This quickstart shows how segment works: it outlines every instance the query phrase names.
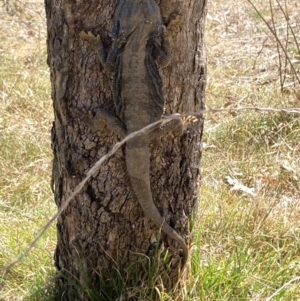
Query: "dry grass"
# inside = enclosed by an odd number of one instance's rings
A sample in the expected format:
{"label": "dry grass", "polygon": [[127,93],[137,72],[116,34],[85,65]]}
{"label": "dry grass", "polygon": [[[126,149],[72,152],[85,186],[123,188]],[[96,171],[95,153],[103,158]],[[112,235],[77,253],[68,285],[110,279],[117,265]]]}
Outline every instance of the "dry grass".
{"label": "dry grass", "polygon": [[[206,115],[202,172],[202,187],[197,236],[197,247],[193,260],[193,277],[187,290],[188,300],[249,300],[253,301],[282,300],[299,300],[300,250],[300,196],[299,187],[300,155],[300,118],[296,115],[280,113],[232,112]],[[48,69],[46,65],[45,34],[45,20],[42,1],[28,3],[14,0],[0,3],[1,44],[0,49],[0,81],[1,85],[0,134],[0,268],[12,261],[25,249],[55,210],[52,194],[49,187],[51,170],[50,129],[53,118]],[[206,30],[209,78],[207,90],[207,108],[221,107],[232,108],[246,106],[288,108],[299,107],[299,85],[291,69],[281,56],[284,68],[279,69],[278,50],[276,46],[276,40],[247,1],[209,1]],[[0,301],[17,300],[46,300],[43,288],[47,279],[53,273],[52,258],[55,242],[55,230],[51,229],[31,254],[1,280]],[[300,54],[292,36],[286,32],[286,20],[273,0],[277,33],[299,74],[300,66]],[[290,21],[300,42],[300,5],[297,0],[287,0],[286,5]],[[262,2],[257,0],[256,4],[267,21],[271,18],[269,1]],[[162,294],[160,300],[172,300],[169,296]],[[285,75],[284,90],[279,75]],[[235,181],[235,186],[228,184]]]}
{"label": "dry grass", "polygon": [[[197,293],[201,300],[266,300],[279,289],[278,293],[271,300],[300,300],[299,287],[300,259],[300,223],[299,219],[300,209],[299,175],[300,167],[300,120],[299,116],[276,113],[233,112],[207,116],[204,141],[202,191],[201,197],[199,226],[201,233],[200,239],[201,243],[198,257],[201,274]],[[211,1],[208,8],[207,33],[208,65],[209,81],[207,91],[207,106],[233,108],[241,106],[274,107],[280,108],[299,107],[300,102],[296,93],[300,87],[293,75],[286,69],[286,80],[283,94],[281,88],[278,55],[275,39],[257,14],[245,0],[238,5],[233,1]],[[297,1],[287,1],[288,15],[300,41],[299,15],[296,11]],[[283,42],[286,37],[286,21],[275,4],[275,19],[279,37]],[[287,49],[299,73],[299,54],[295,50],[295,42],[290,38]],[[269,2],[254,1],[265,18],[270,19]],[[253,194],[245,193],[238,186],[235,190],[228,183],[228,177],[252,190]],[[292,279],[296,280],[280,291],[280,287]]]}
{"label": "dry grass", "polygon": [[[55,209],[52,194],[49,187],[51,167],[50,132],[52,118],[52,107],[50,95],[49,73],[45,61],[46,52],[45,45],[45,22],[42,2],[28,4],[20,1],[6,1],[0,3],[0,19],[1,27],[0,38],[1,42],[0,49],[0,95],[1,99],[0,116],[0,269],[16,258],[29,244]],[[0,301],[6,301],[23,300],[24,296],[33,293],[37,288],[42,286],[46,278],[51,274],[55,235],[53,228],[40,242],[38,246],[23,263],[15,268],[1,280]]]}

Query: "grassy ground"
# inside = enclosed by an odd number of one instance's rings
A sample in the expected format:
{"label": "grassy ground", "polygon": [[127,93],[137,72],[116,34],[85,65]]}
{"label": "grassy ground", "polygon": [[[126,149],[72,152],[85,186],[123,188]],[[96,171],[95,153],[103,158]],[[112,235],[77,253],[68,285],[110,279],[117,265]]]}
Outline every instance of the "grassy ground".
{"label": "grassy ground", "polygon": [[[197,246],[193,260],[193,276],[187,288],[188,295],[187,300],[260,300],[300,300],[300,205],[299,177],[300,165],[300,116],[291,114],[258,112],[231,112],[206,115],[202,172],[202,187],[197,236]],[[0,186],[0,269],[12,261],[25,249],[55,210],[52,194],[49,187],[51,170],[50,127],[53,119],[48,69],[46,65],[45,34],[45,22],[43,10],[43,2],[5,1],[0,6],[0,67]],[[241,106],[288,108],[300,106],[299,96],[293,92],[299,87],[290,67],[282,60],[281,78],[285,75],[285,82],[280,81],[278,56],[276,40],[247,1],[226,1],[216,0],[209,3],[206,35],[209,77],[207,91],[207,107],[235,108]],[[32,253],[1,280],[0,301],[31,300],[46,300],[41,289],[54,272],[52,258],[55,245],[55,229],[51,228],[42,239]],[[286,33],[286,22],[274,0],[274,15],[278,36],[283,42],[295,68],[299,72],[300,54],[291,34]],[[298,0],[288,0],[287,6],[290,22],[296,33],[300,44]],[[258,8],[269,21],[271,17],[269,4],[267,0]],[[171,300],[165,295],[160,300]]]}
{"label": "grassy ground", "polygon": [[[19,254],[25,250],[55,210],[53,198],[49,185],[51,168],[50,127],[53,119],[50,95],[49,73],[45,61],[46,57],[45,40],[45,22],[42,1],[35,4],[26,4],[15,1],[9,1],[5,4],[0,2],[0,22],[1,26],[0,37],[0,99],[1,104],[0,109],[0,269],[16,258]],[[33,293],[38,287],[42,287],[46,277],[50,276],[52,269],[52,260],[55,243],[55,232],[53,227],[41,240],[37,247],[26,259],[3,278],[0,285],[0,301],[14,301],[21,300]]]}

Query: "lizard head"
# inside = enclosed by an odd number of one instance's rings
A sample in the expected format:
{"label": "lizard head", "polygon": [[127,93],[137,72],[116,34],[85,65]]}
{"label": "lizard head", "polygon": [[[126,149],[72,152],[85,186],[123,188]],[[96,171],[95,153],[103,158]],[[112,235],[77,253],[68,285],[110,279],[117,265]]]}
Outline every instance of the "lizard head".
{"label": "lizard head", "polygon": [[121,6],[116,9],[114,20],[114,26],[112,36],[117,36],[121,40],[125,41],[135,32],[138,27],[142,27],[150,33],[160,31],[163,27],[159,8],[157,4],[154,0],[124,0]]}

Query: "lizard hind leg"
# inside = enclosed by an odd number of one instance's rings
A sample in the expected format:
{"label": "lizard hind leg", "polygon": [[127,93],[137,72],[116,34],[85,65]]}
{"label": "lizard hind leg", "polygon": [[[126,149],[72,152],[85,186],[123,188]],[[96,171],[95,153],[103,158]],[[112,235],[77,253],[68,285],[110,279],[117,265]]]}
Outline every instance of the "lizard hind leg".
{"label": "lizard hind leg", "polygon": [[172,133],[175,137],[179,137],[182,136],[183,130],[183,121],[181,117],[179,116],[177,117],[172,117],[171,119],[167,120],[166,120],[158,127],[151,132],[150,137],[151,141],[155,144],[160,137],[169,133]]}
{"label": "lizard hind leg", "polygon": [[77,117],[90,129],[95,132],[98,131],[102,131],[105,126],[110,130],[116,134],[122,139],[126,136],[126,130],[124,125],[120,119],[109,112],[107,110],[103,109],[98,110],[94,117],[93,115],[90,111],[86,112],[79,111],[78,109],[74,109],[73,114]]}

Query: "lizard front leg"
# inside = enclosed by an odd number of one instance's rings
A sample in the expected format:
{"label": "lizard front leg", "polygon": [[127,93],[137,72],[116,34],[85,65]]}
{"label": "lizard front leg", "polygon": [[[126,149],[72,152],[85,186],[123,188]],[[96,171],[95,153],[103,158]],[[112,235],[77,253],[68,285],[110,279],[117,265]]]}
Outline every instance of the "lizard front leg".
{"label": "lizard front leg", "polygon": [[169,38],[171,35],[176,34],[180,31],[180,27],[182,23],[182,19],[181,15],[175,13],[170,16],[170,20],[167,26],[167,28],[164,26],[160,27],[158,35],[152,40],[154,41],[153,46],[153,55],[159,67],[163,68],[167,66],[169,64],[171,57],[171,49],[170,45]]}

